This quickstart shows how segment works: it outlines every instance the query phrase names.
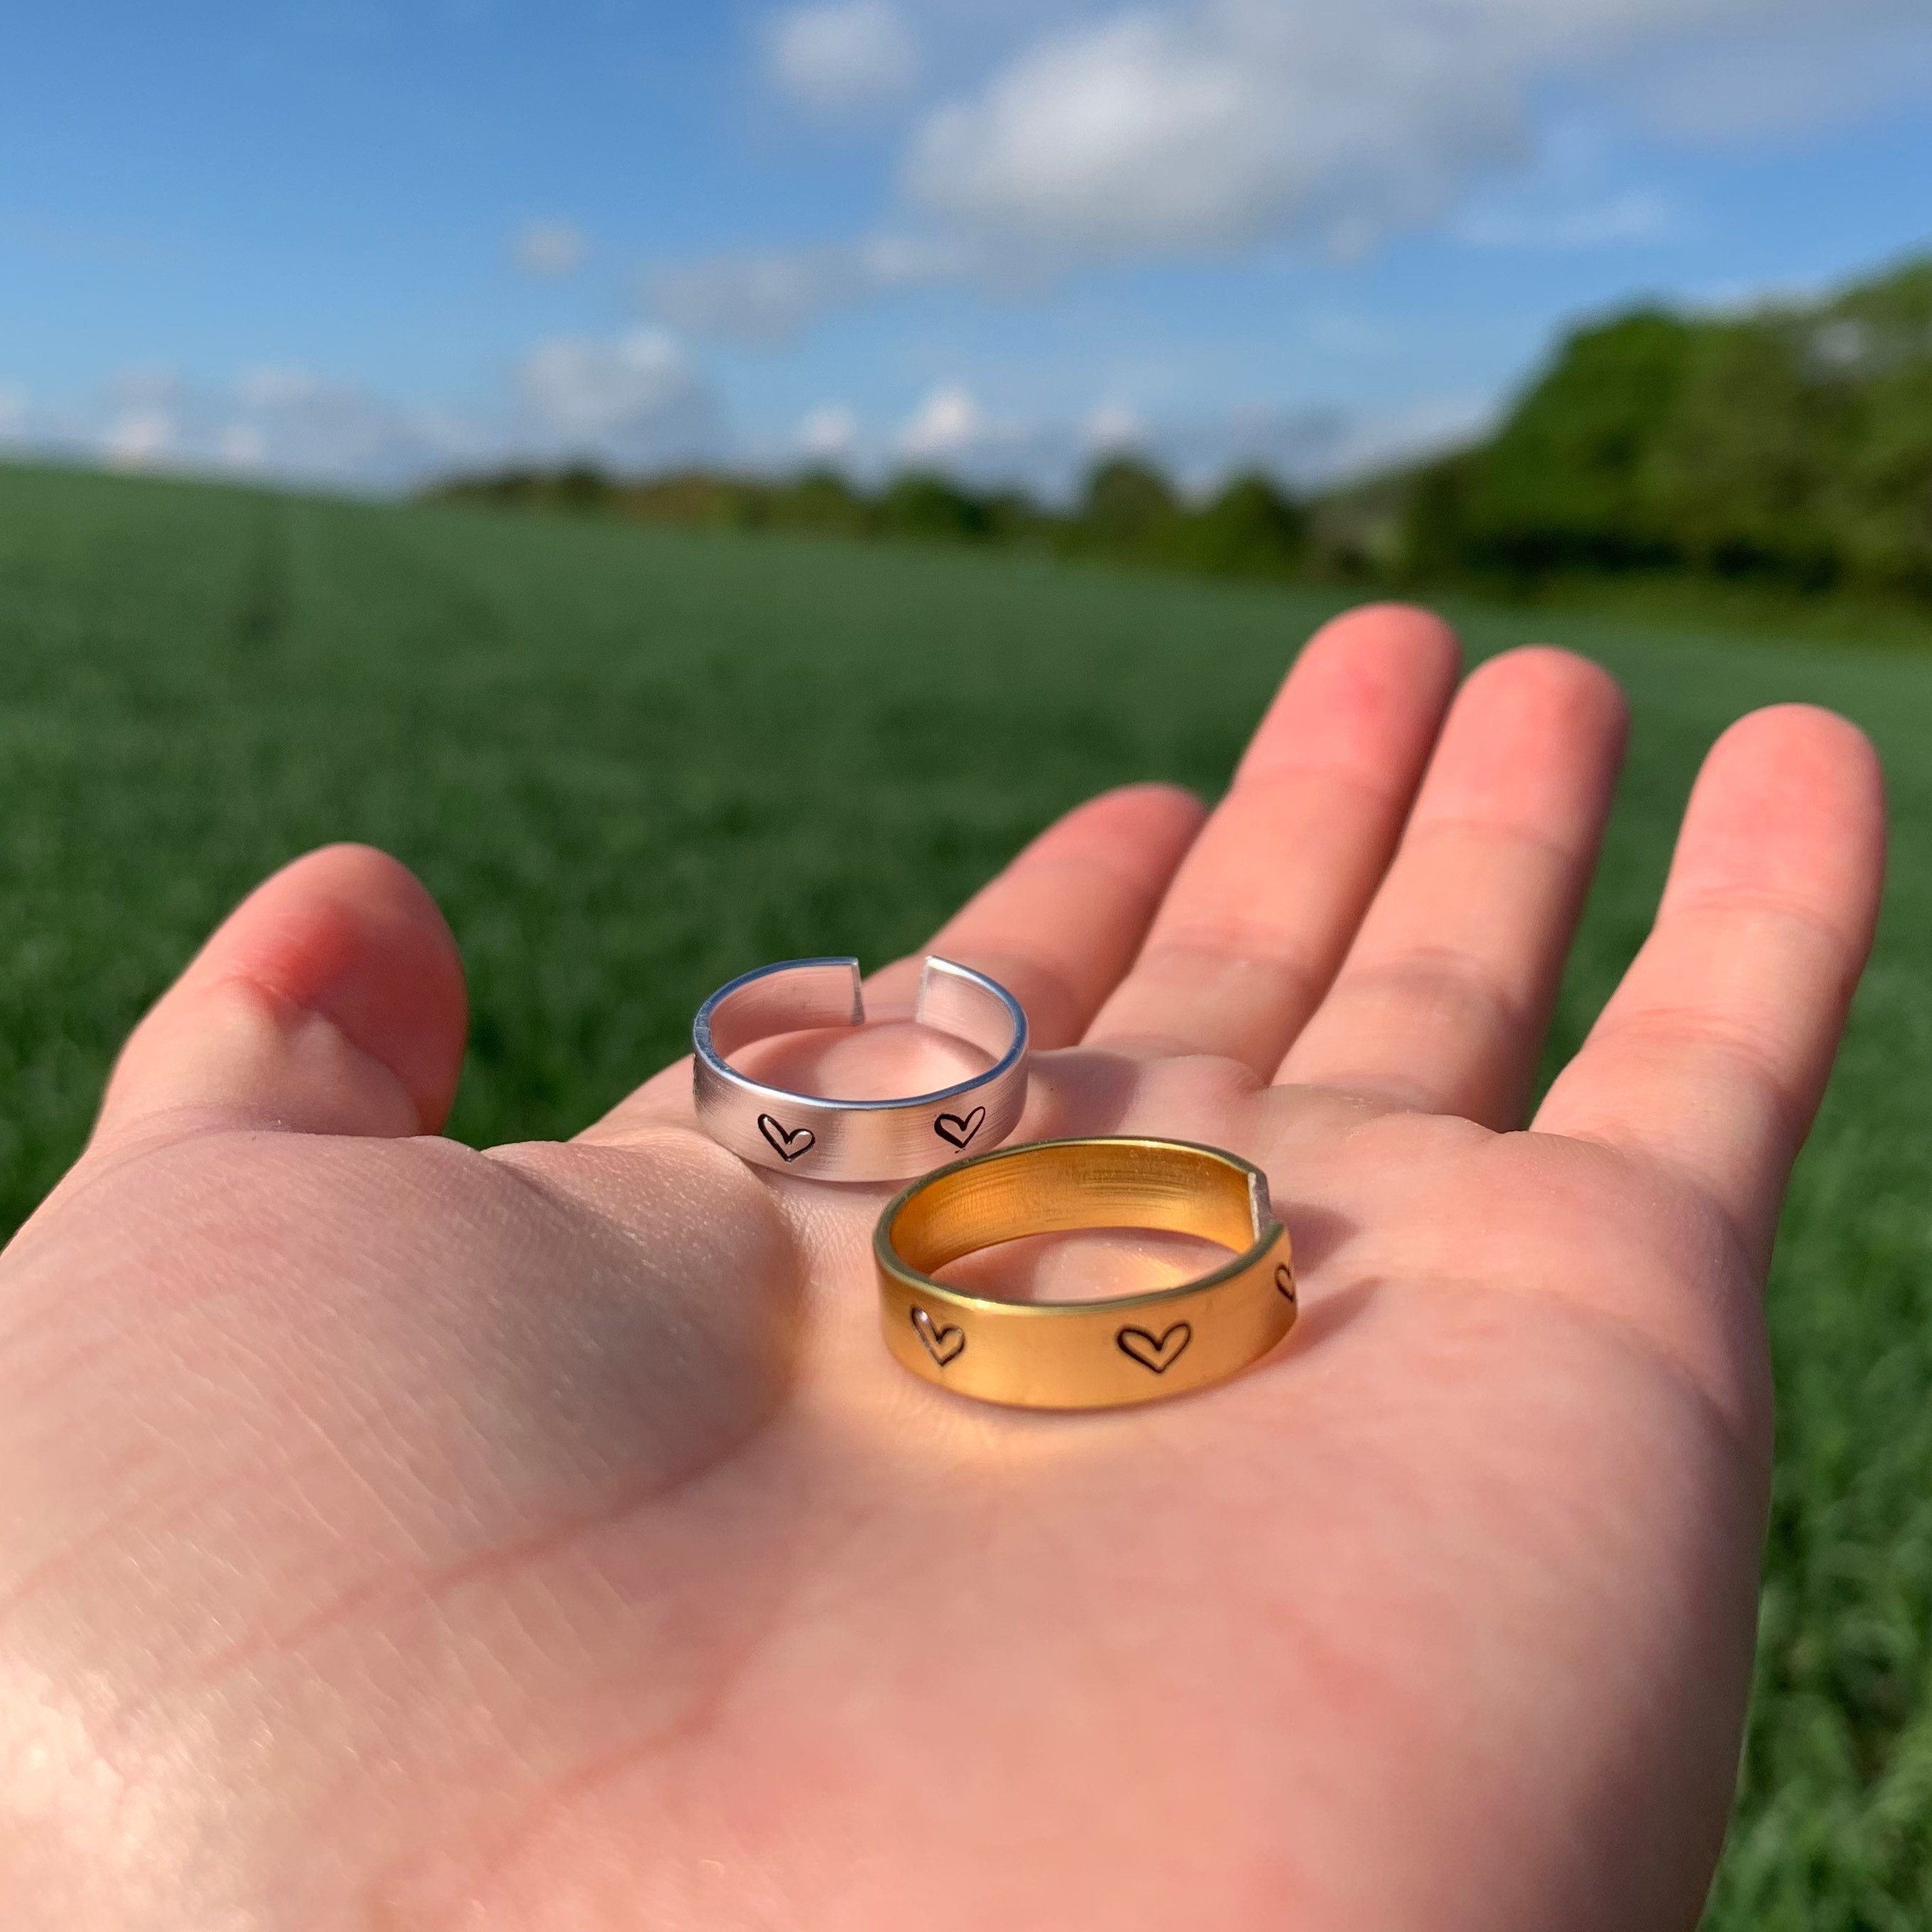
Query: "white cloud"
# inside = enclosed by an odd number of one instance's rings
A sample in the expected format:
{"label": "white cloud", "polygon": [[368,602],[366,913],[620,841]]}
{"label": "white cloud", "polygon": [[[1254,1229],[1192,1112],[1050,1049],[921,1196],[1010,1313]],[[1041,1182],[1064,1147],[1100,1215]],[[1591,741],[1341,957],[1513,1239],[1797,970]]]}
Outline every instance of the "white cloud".
{"label": "white cloud", "polygon": [[[1059,256],[1100,258],[1228,248],[1283,226],[1312,231],[1338,246],[1352,245],[1360,227],[1432,217],[1470,170],[1509,158],[1524,145],[1525,123],[1506,82],[1482,64],[1459,62],[1447,26],[1388,0],[1337,10],[1250,2],[1121,14],[1026,50],[976,97],[940,107],[920,129],[907,164],[907,183],[915,200],[935,214]],[[1410,20],[1364,21],[1364,10],[1416,13]]]}
{"label": "white cloud", "polygon": [[844,404],[825,404],[811,410],[800,424],[798,433],[799,448],[807,458],[821,461],[832,461],[850,456],[858,443],[861,428],[855,412]]}
{"label": "white cloud", "polygon": [[1043,418],[992,412],[964,384],[947,381],[932,388],[897,428],[880,437],[860,440],[849,453],[844,466],[876,482],[905,469],[937,472],[976,488],[1018,485],[1049,500],[1066,497],[1094,455],[1085,423],[1076,418]]}
{"label": "white cloud", "polygon": [[[1484,175],[1531,154],[1534,91],[1552,83],[1614,88],[1640,100],[1688,48],[1748,46],[1753,67],[1828,93],[1846,63],[1828,55],[1868,38],[1932,50],[1932,23],[1898,0],[1177,0],[1172,4],[1119,8],[1022,47],[979,89],[932,109],[916,130],[904,164],[907,191],[921,208],[965,232],[1035,251],[1054,264],[1236,248],[1268,236],[1298,236],[1348,254],[1394,230],[1441,220]],[[1754,92],[1774,118],[1800,111],[1763,82]]]}
{"label": "white cloud", "polygon": [[930,463],[970,454],[987,441],[990,426],[982,410],[969,392],[958,386],[946,386],[934,389],[923,400],[904,428],[898,440],[901,454],[910,462]]}
{"label": "white cloud", "polygon": [[1492,429],[1498,412],[1496,399],[1452,396],[1429,398],[1390,411],[1336,419],[1333,435],[1306,477],[1310,482],[1333,483],[1442,454],[1473,442]]}
{"label": "white cloud", "polygon": [[[1483,412],[1464,401],[1434,399],[1388,412],[1352,413],[1325,406],[1248,404],[1222,410],[1167,415],[1138,424],[1130,447],[1156,463],[1173,479],[1184,496],[1202,500],[1238,473],[1262,472],[1292,490],[1305,490],[1466,440],[1484,420]],[[1119,447],[1093,441],[1090,418],[1081,446],[1084,461],[1090,462]]]}
{"label": "white cloud", "polygon": [[1132,448],[1141,442],[1145,432],[1138,417],[1130,407],[1115,401],[1099,404],[1088,414],[1082,425],[1082,433],[1088,446],[1096,452],[1108,453]]}
{"label": "white cloud", "polygon": [[[1634,189],[1552,212],[1544,195],[1526,212],[1497,196],[1504,176],[1530,176],[1561,146],[1543,104],[1558,92],[1574,112],[1685,138],[1760,138],[1914,94],[1932,100],[1932,14],[1923,0],[1030,0],[1028,4],[922,0],[936,52],[956,74],[968,40],[993,57],[965,90],[929,92],[898,160],[904,212],[882,230],[845,243],[753,251],[665,266],[645,280],[650,310],[682,333],[777,346],[835,309],[928,286],[1036,289],[1084,265],[1227,253],[1286,239],[1352,259],[1400,230],[1448,226],[1475,246],[1576,249],[1668,239],[1680,224],[1660,196]],[[776,70],[800,97],[830,104],[872,86],[913,85],[905,14],[880,0],[842,1],[776,16],[765,44]]]}
{"label": "white cloud", "polygon": [[721,256],[661,269],[646,277],[644,292],[647,305],[673,327],[691,335],[718,336],[766,347],[788,342],[830,310],[879,296],[968,280],[982,272],[983,257],[979,248],[956,239],[886,233],[838,245]]}
{"label": "white cloud", "polygon": [[569,276],[581,267],[589,250],[586,238],[579,228],[566,220],[526,223],[513,237],[511,252],[517,267],[526,275],[539,279],[556,279]]}
{"label": "white cloud", "polygon": [[323,386],[320,379],[308,370],[294,367],[259,365],[243,370],[235,380],[234,391],[236,400],[245,408],[266,412],[301,406],[313,399]]}
{"label": "white cloud", "polygon": [[448,465],[469,460],[487,445],[488,434],[478,423],[434,411],[405,407],[346,382],[298,368],[265,368],[243,371],[226,394],[188,394],[183,408],[193,432],[188,448],[198,460],[212,460],[224,466],[328,482],[346,482],[388,486],[410,483]]}
{"label": "white cloud", "polygon": [[178,454],[179,427],[175,417],[164,409],[136,407],[119,412],[108,422],[100,436],[100,447],[107,461],[116,467],[139,468],[154,466]]}
{"label": "white cloud", "polygon": [[1697,282],[1682,288],[1679,298],[1684,306],[1694,312],[1715,320],[1739,320],[1770,310],[1816,305],[1831,297],[1838,286],[1834,278],[1823,276],[1798,276],[1770,280],[1725,280]]}
{"label": "white cloud", "polygon": [[116,466],[220,471],[380,490],[412,486],[438,475],[518,461],[554,462],[584,458],[638,468],[716,452],[723,446],[720,416],[710,388],[670,338],[641,330],[611,340],[568,338],[538,345],[495,391],[458,412],[418,409],[299,368],[263,367],[244,370],[224,384],[196,384],[165,369],[124,371],[98,398],[65,410],[25,410],[14,428],[19,440],[39,447],[88,453]]}
{"label": "white cloud", "polygon": [[1259,471],[1293,490],[1306,491],[1434,454],[1469,442],[1484,432],[1493,418],[1494,404],[1488,400],[1450,396],[1426,398],[1382,411],[1349,412],[1322,406],[1245,405],[1222,412],[1167,417],[1147,424],[1135,442],[1173,477],[1184,494],[1198,500],[1235,475]]}
{"label": "white cloud", "polygon": [[1462,439],[1482,427],[1484,410],[1453,399],[1369,418],[1321,408],[1262,408],[1148,416],[1118,387],[1064,416],[1035,416],[989,406],[977,388],[956,379],[936,384],[898,425],[869,430],[847,403],[826,401],[788,430],[763,438],[731,435],[709,384],[675,338],[644,329],[614,338],[572,337],[541,344],[511,370],[495,392],[460,413],[415,410],[299,367],[256,367],[217,385],[196,384],[165,369],[125,371],[92,403],[63,412],[0,395],[0,437],[30,447],[74,451],[122,466],[200,470],[362,488],[397,488],[456,472],[586,459],[637,472],[700,460],[789,473],[806,458],[876,482],[903,466],[936,470],[979,488],[1017,484],[1049,500],[1066,500],[1100,456],[1128,447],[1146,453],[1198,496],[1237,470],[1262,469],[1299,488]]}
{"label": "white cloud", "polygon": [[1628,76],[1634,93],[1666,134],[1691,140],[1737,144],[1799,134],[1932,97],[1932,25],[1922,0],[1847,0],[1844,4],[1770,7],[1777,30],[1768,33],[1706,31],[1688,39],[1670,59],[1640,68]]}
{"label": "white cloud", "polygon": [[267,436],[260,424],[236,422],[228,425],[221,433],[218,448],[220,460],[228,466],[242,470],[259,470],[266,464],[269,452]]}
{"label": "white cloud", "polygon": [[1496,249],[1572,250],[1660,242],[1679,233],[1682,223],[1670,202],[1653,191],[1637,190],[1617,195],[1600,203],[1552,214],[1531,214],[1495,208],[1474,208],[1455,224],[1456,237],[1474,246]]}
{"label": "white cloud", "polygon": [[542,344],[520,364],[516,378],[529,443],[536,452],[593,458],[626,465],[650,464],[688,457],[712,446],[717,435],[717,410],[712,394],[674,338],[663,332],[643,328],[615,338],[562,338]]}
{"label": "white cloud", "polygon": [[1427,398],[1380,412],[1351,412],[1321,406],[1256,406],[1145,417],[1118,396],[1065,418],[1034,418],[998,412],[956,382],[930,391],[895,435],[882,443],[857,442],[849,452],[848,467],[875,478],[898,465],[935,470],[979,488],[1018,483],[1048,502],[1070,500],[1095,461],[1128,448],[1159,464],[1187,496],[1202,499],[1236,473],[1259,471],[1301,491],[1452,448],[1481,434],[1492,418],[1492,404],[1460,397]]}
{"label": "white cloud", "polygon": [[1085,421],[1080,427],[1080,436],[1095,456],[1116,456],[1131,450],[1138,450],[1148,434],[1146,426],[1124,402],[1101,402],[1087,411]]}
{"label": "white cloud", "polygon": [[764,50],[772,76],[781,87],[814,111],[833,115],[903,97],[918,78],[918,52],[908,22],[892,0],[829,0],[829,3],[801,5],[778,15],[767,24]]}

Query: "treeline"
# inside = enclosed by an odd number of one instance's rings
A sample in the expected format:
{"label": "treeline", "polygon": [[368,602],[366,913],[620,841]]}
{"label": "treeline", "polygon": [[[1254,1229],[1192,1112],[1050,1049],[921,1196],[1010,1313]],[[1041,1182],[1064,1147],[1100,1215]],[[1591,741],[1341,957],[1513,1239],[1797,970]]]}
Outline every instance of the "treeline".
{"label": "treeline", "polygon": [[586,467],[509,472],[440,485],[440,497],[599,512],[657,522],[1030,546],[1219,574],[1378,581],[1398,586],[1465,584],[1533,595],[1552,584],[1642,575],[1754,585],[1780,592],[1844,592],[1932,604],[1932,260],[1912,263],[1817,302],[1783,304],[1722,318],[1646,308],[1573,333],[1487,440],[1433,461],[1305,498],[1262,474],[1238,477],[1203,502],[1186,500],[1150,462],[1125,454],[1098,464],[1073,505],[1052,509],[1012,489],[978,491],[937,473],[906,473],[869,492],[829,470],[776,480],[695,472],[626,482]]}
{"label": "treeline", "polygon": [[1124,454],[1096,464],[1071,508],[1052,510],[1017,488],[977,490],[936,472],[908,471],[869,492],[829,468],[775,479],[691,470],[635,481],[615,478],[584,464],[554,470],[514,470],[443,483],[430,494],[441,500],[608,514],[644,522],[742,530],[782,530],[850,536],[1030,545],[1066,555],[1094,555],[1215,573],[1288,577],[1302,574],[1311,564],[1310,510],[1270,478],[1256,473],[1232,480],[1204,503],[1189,504],[1153,464]]}
{"label": "treeline", "polygon": [[1574,334],[1489,442],[1415,472],[1405,481],[1396,564],[1418,579],[1474,574],[1532,584],[1555,574],[1674,572],[1815,591],[1848,590],[1932,601],[1932,260],[1859,284],[1821,303],[1763,308],[1732,318],[1690,318],[1661,309],[1642,310]]}

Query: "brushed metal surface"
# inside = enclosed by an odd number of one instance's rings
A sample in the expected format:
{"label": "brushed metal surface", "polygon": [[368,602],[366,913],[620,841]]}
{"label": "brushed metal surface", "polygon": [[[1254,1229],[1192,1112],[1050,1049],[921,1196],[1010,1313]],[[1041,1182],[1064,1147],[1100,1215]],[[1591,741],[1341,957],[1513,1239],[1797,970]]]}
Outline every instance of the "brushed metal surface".
{"label": "brushed metal surface", "polygon": [[976,1047],[994,1063],[982,1072],[928,1092],[879,1100],[848,1100],[808,1094],[758,1081],[730,1064],[731,1057],[756,1040],[806,1030],[864,1025],[866,1017],[858,961],[843,956],[781,962],[742,975],[707,999],[694,1021],[694,1099],[699,1122],[712,1137],[749,1162],[813,1178],[844,1182],[905,1179],[956,1159],[960,1153],[997,1147],[1018,1123],[1026,1097],[1028,1031],[1024,1012],[1010,992],[987,976],[934,955],[923,964],[914,1018]]}

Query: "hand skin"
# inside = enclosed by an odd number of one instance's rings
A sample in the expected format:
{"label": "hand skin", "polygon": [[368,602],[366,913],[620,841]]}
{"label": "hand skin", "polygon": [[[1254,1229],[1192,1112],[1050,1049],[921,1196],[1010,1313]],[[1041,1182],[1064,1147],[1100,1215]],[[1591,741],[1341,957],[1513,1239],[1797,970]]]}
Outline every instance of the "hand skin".
{"label": "hand skin", "polygon": [[1582,1050],[1520,1131],[1554,988],[1608,807],[1624,726],[1614,686],[1580,659],[1529,649],[1459,676],[1454,638],[1423,613],[1380,606],[1338,620],[1301,655],[1218,812],[1153,786],[1099,798],[1046,832],[934,942],[1014,988],[1042,1047],[1022,1137],[1125,1129],[1225,1144],[1264,1167],[1297,1245],[1304,1317],[1287,1345],[1244,1378],[1170,1404],[1069,1418],[981,1408],[905,1376],[880,1346],[867,1242],[886,1194],[749,1171],[692,1131],[683,1066],[652,1080],[575,1142],[473,1151],[438,1137],[462,1055],[465,1000],[451,938],[422,888],[380,854],[338,847],[290,866],[244,902],[133,1036],[84,1156],[0,1260],[0,1899],[9,1932],[496,1932],[505,1928],[666,1932],[1541,1932],[1694,1925],[1724,1829],[1748,1680],[1771,1430],[1761,1291],[1780,1195],[1822,1087],[1873,925],[1882,860],[1880,779],[1866,741],[1831,715],[1789,706],[1746,718],[1713,749],[1692,798],[1654,932]]}

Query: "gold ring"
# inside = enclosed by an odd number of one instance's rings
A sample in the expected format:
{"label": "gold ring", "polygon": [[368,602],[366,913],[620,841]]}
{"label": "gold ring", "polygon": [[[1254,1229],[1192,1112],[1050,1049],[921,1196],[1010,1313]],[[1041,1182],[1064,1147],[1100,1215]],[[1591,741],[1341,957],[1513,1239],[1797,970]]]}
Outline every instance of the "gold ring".
{"label": "gold ring", "polygon": [[[985,1402],[1060,1409],[1114,1406],[1167,1397],[1226,1378],[1261,1358],[1292,1328],[1298,1310],[1287,1232],[1271,1213],[1266,1176],[1250,1163],[1214,1148],[1149,1138],[1104,1137],[1024,1144],[952,1163],[913,1184],[889,1204],[877,1225],[874,1244],[886,1346],[902,1365],[928,1381]],[[932,1272],[970,1252],[1022,1237],[1101,1228],[1159,1229],[1205,1238],[1237,1252],[1224,1267],[1172,1287],[1111,1298],[1073,1302],[1015,1302],[966,1294],[934,1280]]]}

